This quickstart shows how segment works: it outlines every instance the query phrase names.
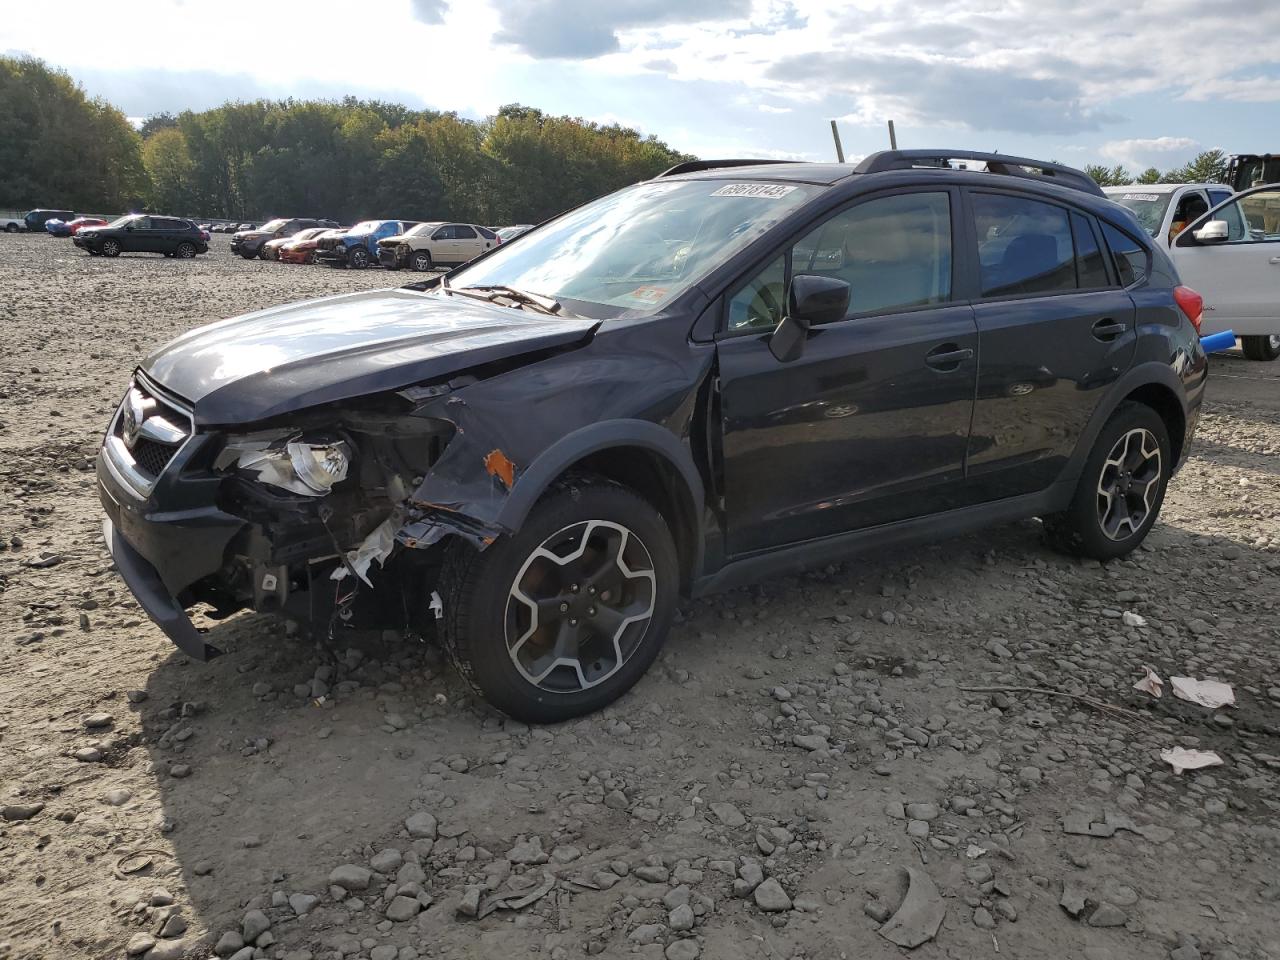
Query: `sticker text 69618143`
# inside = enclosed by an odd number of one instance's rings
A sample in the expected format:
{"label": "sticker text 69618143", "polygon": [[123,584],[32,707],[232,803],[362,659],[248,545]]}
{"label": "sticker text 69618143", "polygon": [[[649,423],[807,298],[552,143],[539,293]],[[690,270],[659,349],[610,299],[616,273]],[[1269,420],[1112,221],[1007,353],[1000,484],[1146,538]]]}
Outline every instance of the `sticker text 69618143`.
{"label": "sticker text 69618143", "polygon": [[797,188],[791,185],[760,183],[734,183],[725,185],[711,192],[712,197],[754,197],[772,199],[776,199],[786,196]]}

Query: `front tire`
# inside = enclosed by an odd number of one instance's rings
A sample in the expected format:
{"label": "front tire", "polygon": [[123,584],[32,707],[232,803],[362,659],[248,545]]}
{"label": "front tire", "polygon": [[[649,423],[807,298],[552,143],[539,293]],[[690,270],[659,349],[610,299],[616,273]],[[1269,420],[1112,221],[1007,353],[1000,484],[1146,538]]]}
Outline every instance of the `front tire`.
{"label": "front tire", "polygon": [[20,229],[16,224],[11,223],[6,225],[6,232],[11,233],[18,233]]}
{"label": "front tire", "polygon": [[1280,357],[1280,335],[1258,335],[1256,336],[1242,336],[1240,339],[1243,353],[1247,359],[1257,361],[1273,361]]}
{"label": "front tire", "polygon": [[348,256],[348,266],[353,269],[362,270],[369,266],[370,260],[370,256],[367,250],[362,247],[354,247],[350,252]]}
{"label": "front tire", "polygon": [[434,267],[432,256],[429,251],[425,250],[413,252],[411,259],[411,263],[414,270],[418,272],[424,272],[431,271]]}
{"label": "front tire", "polygon": [[1106,561],[1127,555],[1143,542],[1159,514],[1174,464],[1167,429],[1159,415],[1152,408],[1136,403],[1125,403],[1115,412],[1099,434],[1082,471],[1072,502],[1065,512],[1043,518],[1048,542],[1061,551]]}
{"label": "front tire", "polygon": [[536,723],[557,722],[600,709],[618,698],[640,679],[660,651],[675,611],[678,587],[678,561],[670,530],[657,510],[634,492],[606,481],[568,480],[540,499],[519,531],[479,551],[460,541],[450,546],[440,583],[444,605],[441,638],[459,673],[493,705],[513,718]]}
{"label": "front tire", "polygon": [[244,259],[249,260],[255,259],[257,256],[257,251],[242,250],[241,255]]}
{"label": "front tire", "polygon": [[121,251],[120,243],[115,240],[109,239],[103,241],[101,245],[101,255],[111,258],[118,257]]}

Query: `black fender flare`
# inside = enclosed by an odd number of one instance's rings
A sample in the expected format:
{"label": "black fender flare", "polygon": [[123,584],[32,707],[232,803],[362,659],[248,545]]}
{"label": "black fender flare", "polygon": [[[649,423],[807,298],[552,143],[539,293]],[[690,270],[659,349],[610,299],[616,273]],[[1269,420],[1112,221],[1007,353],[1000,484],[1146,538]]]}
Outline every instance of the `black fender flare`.
{"label": "black fender flare", "polygon": [[692,539],[692,570],[695,576],[700,569],[703,553],[702,519],[705,497],[702,480],[687,446],[673,433],[656,423],[635,419],[617,419],[589,424],[566,435],[545,450],[519,475],[497,517],[497,524],[507,530],[518,530],[539,498],[557,478],[575,463],[588,456],[611,448],[634,447],[648,451],[665,461],[682,481],[691,520],[690,529],[684,532]]}
{"label": "black fender flare", "polygon": [[1077,482],[1087,459],[1101,430],[1127,396],[1139,389],[1154,384],[1168,388],[1181,406],[1184,422],[1191,419],[1186,386],[1167,362],[1151,360],[1140,364],[1130,369],[1109,387],[1103,399],[1099,402],[1084,429],[1064,473],[1064,479],[1069,479],[1073,485]]}

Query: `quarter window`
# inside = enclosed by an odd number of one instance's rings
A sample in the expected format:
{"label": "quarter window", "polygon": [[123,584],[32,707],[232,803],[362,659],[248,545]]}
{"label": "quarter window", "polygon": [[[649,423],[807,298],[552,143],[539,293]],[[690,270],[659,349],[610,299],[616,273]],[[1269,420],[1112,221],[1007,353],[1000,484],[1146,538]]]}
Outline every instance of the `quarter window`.
{"label": "quarter window", "polygon": [[919,192],[874,199],[839,212],[805,235],[787,252],[774,259],[730,298],[728,329],[773,329],[782,318],[790,278],[801,273],[844,279],[852,289],[847,317],[915,308],[946,302],[951,295],[952,249],[949,195],[941,192]]}
{"label": "quarter window", "polygon": [[1148,267],[1148,253],[1138,242],[1122,231],[1104,222],[1102,225],[1105,241],[1109,249],[1122,286],[1127,287],[1146,278]]}
{"label": "quarter window", "polygon": [[991,194],[974,194],[973,199],[983,297],[999,297],[1060,292],[1075,289],[1077,284],[1074,247],[1067,211],[1060,207],[1025,198]]}

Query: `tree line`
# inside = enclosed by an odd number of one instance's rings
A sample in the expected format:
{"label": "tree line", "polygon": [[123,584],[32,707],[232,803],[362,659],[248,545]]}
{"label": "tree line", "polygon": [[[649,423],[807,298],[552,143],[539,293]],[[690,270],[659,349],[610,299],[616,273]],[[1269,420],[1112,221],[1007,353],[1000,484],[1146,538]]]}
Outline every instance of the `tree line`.
{"label": "tree line", "polygon": [[433,110],[414,110],[399,104],[349,97],[339,101],[283,100],[228,103],[212,109],[151,116],[136,131],[121,111],[99,98],[91,98],[66,73],[31,58],[0,58],[0,207],[63,206],[81,211],[149,210],[185,216],[255,220],[277,215],[326,217],[345,222],[374,218],[445,219],[487,223],[537,222],[628,183],[646,179],[689,157],[634,129],[548,114],[531,107],[510,104],[481,122]]}
{"label": "tree line", "polygon": [[1110,167],[1093,164],[1085,166],[1085,172],[1101,186],[1118,186],[1131,184],[1184,183],[1214,183],[1225,182],[1229,159],[1221,150],[1216,149],[1200,153],[1186,164],[1163,172],[1155,167],[1150,167],[1135,176],[1122,163]]}

